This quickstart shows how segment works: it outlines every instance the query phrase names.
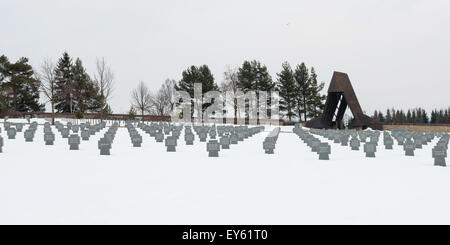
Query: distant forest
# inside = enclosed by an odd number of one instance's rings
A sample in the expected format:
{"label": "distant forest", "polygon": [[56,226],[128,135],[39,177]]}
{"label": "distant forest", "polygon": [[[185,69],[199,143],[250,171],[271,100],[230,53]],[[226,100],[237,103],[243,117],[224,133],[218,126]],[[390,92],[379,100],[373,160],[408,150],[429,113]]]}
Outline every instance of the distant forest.
{"label": "distant forest", "polygon": [[375,110],[372,118],[376,119],[386,124],[450,124],[450,107],[446,109],[434,109],[429,115],[423,108],[408,109],[407,111],[392,109],[388,109],[383,115],[383,112]]}
{"label": "distant forest", "polygon": [[[128,115],[132,119],[136,114],[166,116],[171,115],[174,109],[174,103],[172,96],[174,90],[186,91],[194,98],[194,83],[202,83],[202,94],[215,90],[222,92],[231,92],[233,98],[226,101],[227,106],[232,107],[234,118],[238,118],[238,109],[237,105],[239,90],[245,93],[249,91],[277,91],[279,94],[280,118],[287,121],[306,121],[322,114],[326,98],[322,91],[324,87],[324,82],[319,82],[314,66],[309,68],[303,63],[292,66],[285,61],[281,66],[281,70],[272,79],[266,66],[257,60],[245,60],[241,66],[229,67],[224,71],[222,79],[215,78],[207,65],[196,66],[192,65],[183,70],[181,80],[166,79],[158,90],[152,92],[142,80],[136,88],[131,91],[131,103]],[[52,113],[74,113],[77,118],[83,118],[85,113],[113,114],[110,105],[115,82],[114,74],[103,58],[96,60],[96,70],[89,75],[83,65],[82,61],[78,58],[74,59],[65,51],[55,64],[51,59],[45,59],[37,69],[32,67],[26,57],[21,58],[16,61],[11,61],[4,55],[0,56],[0,114],[6,114],[12,112],[41,112],[45,110],[45,104],[50,103]],[[410,109],[406,111],[393,109],[389,109],[384,113],[380,111],[375,111],[372,117],[386,124],[450,124],[450,107],[446,109],[435,109],[429,114],[422,108]],[[216,82],[220,79],[221,83]]]}

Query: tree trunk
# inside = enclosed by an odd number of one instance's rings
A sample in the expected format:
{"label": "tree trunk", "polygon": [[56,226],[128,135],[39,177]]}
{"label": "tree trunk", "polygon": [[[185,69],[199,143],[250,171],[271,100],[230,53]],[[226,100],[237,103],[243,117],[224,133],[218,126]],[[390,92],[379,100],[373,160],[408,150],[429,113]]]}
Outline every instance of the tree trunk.
{"label": "tree trunk", "polygon": [[55,108],[54,103],[54,99],[53,97],[51,101],[51,105],[52,109],[51,107],[52,111],[52,125],[56,124],[55,123],[55,119],[54,108]]}
{"label": "tree trunk", "polygon": [[234,98],[234,123],[236,126],[237,122],[237,98]]}
{"label": "tree trunk", "polygon": [[307,113],[306,108],[307,104],[306,106],[306,98],[304,95],[303,101],[304,117],[305,123],[307,118],[306,113]]}

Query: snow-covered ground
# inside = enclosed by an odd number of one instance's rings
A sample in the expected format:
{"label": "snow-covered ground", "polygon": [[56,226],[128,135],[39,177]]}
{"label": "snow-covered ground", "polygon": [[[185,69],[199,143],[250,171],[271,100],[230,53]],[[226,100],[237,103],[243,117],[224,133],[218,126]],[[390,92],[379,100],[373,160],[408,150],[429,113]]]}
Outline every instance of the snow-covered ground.
{"label": "snow-covered ground", "polygon": [[43,128],[40,124],[33,142],[25,142],[23,133],[18,133],[15,140],[8,139],[1,123],[5,145],[0,156],[0,224],[450,224],[450,168],[434,167],[430,152],[437,140],[415,151],[416,157],[405,157],[402,149],[395,143],[393,151],[384,150],[381,142],[375,159],[365,158],[363,151],[352,151],[348,148],[330,142],[332,153],[329,161],[319,161],[317,154],[312,152],[292,131],[292,127],[282,127],[274,155],[265,154],[261,144],[271,128],[266,126],[266,131],[219,152],[220,158],[209,158],[206,149],[206,143],[196,140],[193,146],[184,145],[184,130],[175,152],[167,152],[164,143],[159,143],[141,130],[137,129],[143,137],[142,148],[133,148],[127,131],[124,127],[119,128],[109,156],[100,156],[96,141],[105,133],[106,128],[94,136],[87,142],[82,140],[79,151],[70,151],[66,140],[53,128],[56,137],[55,146],[45,146],[43,139]]}

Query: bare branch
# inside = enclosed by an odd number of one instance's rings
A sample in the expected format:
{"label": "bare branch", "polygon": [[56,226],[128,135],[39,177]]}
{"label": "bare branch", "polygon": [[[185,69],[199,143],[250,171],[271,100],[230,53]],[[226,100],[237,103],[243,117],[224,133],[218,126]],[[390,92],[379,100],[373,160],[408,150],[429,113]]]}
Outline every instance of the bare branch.
{"label": "bare branch", "polygon": [[132,104],[135,108],[140,110],[142,116],[143,116],[145,112],[151,112],[152,106],[151,99],[151,95],[149,90],[146,86],[143,81],[140,81],[140,82],[137,87],[137,88],[132,91]]}
{"label": "bare branch", "polygon": [[94,75],[94,80],[99,89],[100,94],[104,101],[102,101],[102,102],[105,106],[110,99],[111,99],[113,91],[114,91],[114,74],[111,70],[107,65],[104,58],[100,59],[97,59],[96,64],[97,69],[95,74]]}
{"label": "bare branch", "polygon": [[43,62],[40,68],[40,71],[35,73],[41,82],[41,90],[50,101],[54,99],[55,93],[55,88],[56,84],[54,69],[55,71],[55,66],[53,62],[48,58],[43,61]]}

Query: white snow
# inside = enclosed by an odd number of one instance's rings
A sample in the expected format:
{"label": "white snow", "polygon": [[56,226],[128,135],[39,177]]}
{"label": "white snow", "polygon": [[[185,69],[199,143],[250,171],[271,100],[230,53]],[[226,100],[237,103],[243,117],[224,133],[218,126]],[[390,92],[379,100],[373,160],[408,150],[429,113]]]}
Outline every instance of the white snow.
{"label": "white snow", "polygon": [[330,142],[332,154],[329,161],[319,161],[317,154],[312,152],[292,131],[292,127],[282,127],[274,155],[263,154],[262,141],[271,129],[266,126],[266,131],[219,152],[219,158],[209,158],[206,149],[206,143],[196,140],[193,146],[184,145],[184,130],[178,142],[177,152],[167,152],[164,143],[159,143],[141,130],[137,129],[143,137],[142,148],[133,148],[127,130],[119,128],[109,156],[100,156],[96,144],[106,129],[92,137],[88,142],[82,140],[79,151],[69,151],[67,139],[63,140],[55,128],[56,140],[54,146],[45,146],[43,139],[43,128],[40,124],[33,142],[25,142],[23,133],[18,133],[15,140],[8,140],[2,124],[0,123],[5,144],[0,155],[0,224],[450,224],[450,168],[433,167],[431,151],[437,139],[423,148],[415,151],[416,157],[406,157],[398,145],[394,144],[394,150],[388,151],[379,143],[375,159],[365,158],[362,148],[357,152]]}

